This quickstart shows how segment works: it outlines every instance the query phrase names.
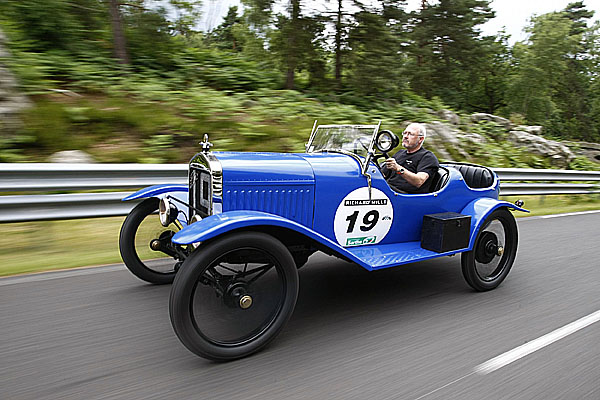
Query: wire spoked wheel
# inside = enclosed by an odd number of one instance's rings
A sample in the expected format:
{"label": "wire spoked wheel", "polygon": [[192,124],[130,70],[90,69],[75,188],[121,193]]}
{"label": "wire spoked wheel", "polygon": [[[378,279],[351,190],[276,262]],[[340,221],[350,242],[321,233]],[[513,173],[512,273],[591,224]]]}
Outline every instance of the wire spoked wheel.
{"label": "wire spoked wheel", "polygon": [[518,240],[518,233],[514,216],[506,209],[497,209],[486,218],[477,236],[473,250],[462,254],[461,259],[463,276],[469,285],[477,291],[486,291],[496,288],[507,276],[515,260]]}
{"label": "wire spoked wheel", "polygon": [[295,306],[298,292],[298,278],[296,266],[290,253],[282,243],[270,235],[254,232],[233,233],[199,247],[184,263],[174,282],[171,292],[169,308],[172,325],[178,337],[189,350],[202,357],[213,360],[230,360],[246,356],[262,348],[276,336],[290,317]]}
{"label": "wire spoked wheel", "polygon": [[178,268],[181,263],[179,259],[184,259],[186,250],[182,247],[171,242],[171,238],[179,229],[175,224],[165,227],[160,224],[159,217],[155,214],[158,209],[159,202],[158,198],[149,198],[136,205],[126,218],[122,226],[119,239],[119,246],[122,259],[129,270],[139,278],[147,282],[157,284],[164,284],[171,283],[174,279]]}

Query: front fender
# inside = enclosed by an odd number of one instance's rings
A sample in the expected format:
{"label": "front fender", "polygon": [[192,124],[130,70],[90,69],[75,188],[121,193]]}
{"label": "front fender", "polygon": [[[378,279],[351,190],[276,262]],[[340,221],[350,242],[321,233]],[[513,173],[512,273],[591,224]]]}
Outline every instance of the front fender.
{"label": "front fender", "polygon": [[528,213],[531,212],[512,203],[492,198],[481,198],[474,200],[465,206],[461,212],[462,215],[471,215],[470,238],[468,250],[472,250],[474,245],[475,239],[482,225],[487,217],[495,210],[501,207],[505,207]]}
{"label": "front fender", "polygon": [[239,210],[237,211],[230,211],[213,215],[185,227],[173,236],[172,241],[178,244],[188,244],[205,241],[231,231],[254,226],[272,226],[286,228],[304,235],[329,248],[340,255],[368,269],[372,269],[366,263],[344,248],[340,246],[326,237],[296,222],[277,215],[258,211]]}
{"label": "front fender", "polygon": [[[187,193],[189,189],[187,185],[167,184],[162,184],[160,185],[155,185],[148,187],[142,189],[129,195],[122,199],[122,201],[126,201],[139,199],[143,198],[158,197],[160,198],[165,196],[171,192],[186,192],[185,200],[187,203]],[[179,194],[175,197],[182,198],[181,194]]]}
{"label": "front fender", "polygon": [[173,203],[179,211],[177,219],[183,227],[187,225],[187,211],[184,204],[188,202],[188,185],[164,184],[161,185],[154,185],[140,190],[129,195],[122,199],[122,201],[126,201],[156,197],[160,199],[166,196],[174,197],[179,200],[179,202],[175,201]]}

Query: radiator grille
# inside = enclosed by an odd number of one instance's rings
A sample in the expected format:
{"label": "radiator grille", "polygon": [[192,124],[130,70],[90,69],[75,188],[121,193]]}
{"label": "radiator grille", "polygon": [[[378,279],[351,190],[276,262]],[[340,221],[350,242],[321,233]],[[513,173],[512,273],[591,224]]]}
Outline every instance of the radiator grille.
{"label": "radiator grille", "polygon": [[[212,195],[211,190],[212,187],[211,182],[211,174],[205,169],[192,168],[190,171],[189,181],[190,187],[190,204],[199,210],[202,218],[212,214],[211,205],[211,199]],[[198,214],[198,212],[194,210],[190,210],[190,215]]]}

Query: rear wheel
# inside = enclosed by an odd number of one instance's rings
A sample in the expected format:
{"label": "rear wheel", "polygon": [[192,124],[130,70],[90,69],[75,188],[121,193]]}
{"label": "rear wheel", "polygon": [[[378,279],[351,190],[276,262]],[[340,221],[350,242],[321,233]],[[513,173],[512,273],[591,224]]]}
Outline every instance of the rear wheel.
{"label": "rear wheel", "polygon": [[462,254],[461,258],[462,272],[465,279],[472,288],[478,291],[487,291],[495,288],[501,284],[508,274],[515,260],[518,241],[518,233],[515,218],[507,209],[502,208],[494,211],[486,218],[476,238],[473,250]]}
{"label": "rear wheel", "polygon": [[173,282],[175,275],[180,263],[176,258],[184,258],[185,249],[172,243],[171,239],[178,229],[173,223],[168,228],[161,225],[158,216],[154,214],[158,209],[159,200],[155,198],[148,198],[135,206],[125,220],[122,226],[119,239],[119,246],[122,259],[129,270],[137,277],[147,282],[157,284],[165,284]]}
{"label": "rear wheel", "polygon": [[185,261],[173,284],[170,297],[169,308],[172,325],[178,337],[191,352],[208,359],[224,361],[244,357],[257,351],[269,343],[279,332],[292,314],[298,294],[298,275],[294,260],[287,248],[279,241],[270,235],[254,232],[241,232],[219,238],[202,246]]}

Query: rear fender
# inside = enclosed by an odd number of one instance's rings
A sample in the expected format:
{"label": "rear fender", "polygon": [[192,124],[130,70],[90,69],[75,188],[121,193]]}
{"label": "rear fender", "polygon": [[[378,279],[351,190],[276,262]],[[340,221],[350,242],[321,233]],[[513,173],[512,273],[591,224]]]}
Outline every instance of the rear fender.
{"label": "rear fender", "polygon": [[529,213],[530,211],[515,205],[515,204],[505,201],[498,200],[493,198],[481,198],[474,200],[465,206],[461,212],[462,215],[471,215],[470,238],[468,250],[472,250],[474,245],[475,239],[482,225],[487,217],[496,209],[503,207]]}

